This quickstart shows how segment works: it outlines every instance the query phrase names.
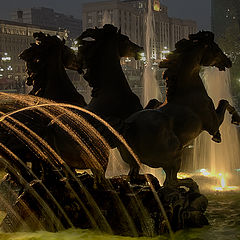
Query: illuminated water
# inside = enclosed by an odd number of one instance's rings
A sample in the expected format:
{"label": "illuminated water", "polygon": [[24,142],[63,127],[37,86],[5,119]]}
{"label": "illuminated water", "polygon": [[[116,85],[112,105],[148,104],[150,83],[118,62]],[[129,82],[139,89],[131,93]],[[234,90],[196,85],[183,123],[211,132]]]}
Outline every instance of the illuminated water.
{"label": "illuminated water", "polygon": [[[235,169],[239,168],[240,164],[240,147],[237,129],[236,125],[231,124],[231,116],[226,110],[224,121],[220,128],[222,138],[222,142],[219,144],[212,141],[211,137],[208,133],[204,132],[195,140],[193,156],[193,164],[192,169],[206,169],[213,174],[218,175],[219,177],[223,176],[225,180],[225,184],[229,185],[236,184],[240,185],[233,176],[237,174],[236,173]],[[206,68],[204,74],[205,84],[207,92],[212,99],[216,107],[221,99],[227,99],[232,106],[233,104],[232,97],[230,91],[230,87],[229,85],[230,81],[229,72],[221,72],[214,68]]]}
{"label": "illuminated water", "polygon": [[[1,122],[1,127],[5,128],[16,134],[29,148],[35,154],[40,155],[40,157],[51,164],[55,168],[55,163],[61,163],[69,175],[75,179],[75,180],[83,190],[83,197],[86,197],[90,206],[90,210],[84,209],[94,229],[98,228],[105,232],[112,233],[111,227],[100,210],[93,197],[88,192],[79,180],[70,169],[67,164],[68,158],[63,159],[38,135],[30,128],[35,126],[34,122],[37,115],[32,116],[33,123],[28,121],[26,126],[14,117],[15,115],[27,111],[37,114],[38,111],[51,120],[51,124],[55,124],[68,134],[75,143],[74,147],[78,146],[82,150],[77,152],[82,156],[80,161],[84,161],[91,168],[97,169],[102,171],[106,160],[104,156],[108,152],[110,147],[104,138],[99,134],[97,130],[82,117],[74,113],[71,109],[75,109],[87,113],[102,123],[124,144],[135,158],[138,162],[137,156],[134,154],[125,141],[109,124],[94,114],[78,107],[66,104],[59,104],[31,96],[8,94],[1,93],[2,100],[1,110],[4,111],[4,102],[9,107],[10,113],[5,114],[1,112],[3,116],[0,120]],[[57,229],[58,231],[64,229],[58,218],[50,208],[43,198],[33,189],[33,195],[47,216],[52,216],[51,224],[56,224],[50,229]],[[3,151],[15,161],[17,162],[30,173],[35,180],[39,180],[38,178],[18,156],[20,150],[5,145],[1,142],[0,145],[1,151]],[[115,202],[116,204],[115,209],[121,213],[121,216],[128,225],[134,236],[138,235],[132,219],[119,198],[116,196]],[[52,200],[69,224],[71,226],[73,226],[71,222],[64,210],[44,184],[40,180],[40,184],[45,190],[48,197]],[[170,227],[161,203],[152,185],[150,184],[155,198],[169,228]],[[23,185],[27,185],[27,180],[20,176],[10,164],[8,167],[12,174],[22,181]],[[81,198],[70,185],[69,189],[81,206],[85,208],[81,203]],[[15,212],[10,205],[0,198],[2,204],[7,205],[8,210],[18,217]],[[142,221],[145,222],[147,214],[144,209],[140,209],[142,216]],[[40,221],[34,217],[35,224],[41,225]],[[90,139],[94,144],[89,145],[85,138]],[[80,132],[74,131],[74,127],[80,129]],[[86,134],[87,137],[81,136],[81,134]],[[31,211],[27,206],[26,211]],[[68,156],[71,160],[73,156]],[[45,229],[42,225],[40,229]],[[150,232],[147,236],[152,236]],[[64,176],[59,173],[61,178]],[[4,141],[3,137],[0,141]]]}
{"label": "illuminated water", "polygon": [[154,15],[152,11],[152,0],[148,0],[148,11],[145,20],[146,28],[145,43],[145,47],[144,47],[146,54],[146,63],[143,76],[144,82],[143,104],[145,107],[149,100],[156,98],[155,99],[161,100],[161,93],[156,78],[153,64],[156,59],[156,48],[154,48],[154,44],[156,45],[155,39],[154,20]]}
{"label": "illuminated water", "polygon": [[[224,240],[230,239],[232,240],[240,238],[240,193],[221,193],[213,194],[213,193],[207,196],[209,200],[209,205],[207,215],[210,222],[211,226],[200,229],[192,229],[188,230],[180,231],[175,234],[175,239],[179,240],[184,239],[191,239],[195,240],[206,239],[212,239],[213,237],[217,239]],[[123,237],[104,234],[95,231],[75,229],[63,231],[56,233],[50,233],[45,231],[33,233],[11,233],[13,234],[0,233],[0,239],[7,240],[15,240],[19,239],[30,240],[50,239],[54,240],[69,239],[69,240],[80,239],[84,240],[87,239],[115,239],[119,240],[123,239],[136,239],[134,238]],[[169,236],[160,236],[162,237],[150,238],[145,237],[140,239],[164,239],[169,239]],[[59,114],[59,110],[61,113],[61,106],[56,112],[51,110],[54,118],[54,114]],[[54,121],[61,125],[61,119],[55,117]],[[77,135],[73,137],[80,144],[81,144],[80,140]],[[48,114],[49,114],[47,106],[43,110]],[[76,118],[73,113],[70,117]],[[24,104],[27,106],[29,100]],[[95,199],[90,203],[94,205],[94,200]],[[86,127],[83,123],[83,128]],[[83,119],[77,119],[79,120],[83,121]],[[106,143],[104,146],[107,148]],[[40,104],[37,101],[36,104]],[[67,126],[61,126],[64,128]],[[68,127],[66,130],[69,131]],[[92,131],[94,132],[94,128]],[[95,152],[92,154],[96,154]]]}
{"label": "illuminated water", "polygon": [[[192,229],[180,231],[175,234],[175,240],[204,240],[208,239],[210,240],[214,239],[219,240],[240,240],[240,193],[219,193],[217,194],[211,194],[206,196],[209,200],[209,206],[207,212],[208,219],[211,225],[200,229]],[[166,236],[160,236],[152,238],[143,237],[139,238],[127,237],[116,236],[105,234],[100,233],[95,231],[88,230],[74,229],[63,231],[56,233],[51,233],[43,231],[39,232],[31,233],[14,233],[8,234],[4,233],[0,233],[0,240],[46,240],[44,239],[53,240],[115,240],[132,240],[136,239],[147,240],[163,240],[170,239]]]}

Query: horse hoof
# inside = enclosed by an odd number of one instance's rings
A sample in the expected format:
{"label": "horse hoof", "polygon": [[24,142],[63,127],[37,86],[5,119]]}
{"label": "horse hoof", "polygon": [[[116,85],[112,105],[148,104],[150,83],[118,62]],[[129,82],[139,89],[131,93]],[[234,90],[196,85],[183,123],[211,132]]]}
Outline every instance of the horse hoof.
{"label": "horse hoof", "polygon": [[222,141],[223,140],[213,137],[212,140],[217,143],[221,143]]}
{"label": "horse hoof", "polygon": [[237,125],[237,127],[240,123],[240,121],[233,119],[232,119],[231,123]]}
{"label": "horse hoof", "polygon": [[240,123],[237,121],[231,121],[231,123],[237,125],[237,127]]}
{"label": "horse hoof", "polygon": [[239,125],[240,123],[240,117],[237,112],[233,113],[232,118],[232,119],[231,123],[237,125]]}
{"label": "horse hoof", "polygon": [[217,133],[213,135],[212,140],[217,143],[221,143],[221,135],[219,131],[217,131]]}

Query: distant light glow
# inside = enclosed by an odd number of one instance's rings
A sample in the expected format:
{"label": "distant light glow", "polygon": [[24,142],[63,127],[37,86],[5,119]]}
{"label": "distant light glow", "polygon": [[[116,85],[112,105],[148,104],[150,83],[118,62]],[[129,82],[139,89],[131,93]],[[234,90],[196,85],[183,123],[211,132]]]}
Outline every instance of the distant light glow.
{"label": "distant light glow", "polygon": [[177,178],[180,179],[190,178],[191,176],[191,175],[186,173],[180,172],[178,173],[177,174]]}
{"label": "distant light glow", "polygon": [[162,52],[163,54],[167,54],[171,52],[168,50],[163,50]]}
{"label": "distant light glow", "polygon": [[75,51],[78,51],[78,47],[73,47],[72,45],[71,49]]}
{"label": "distant light glow", "polygon": [[154,0],[154,11],[158,11],[159,13],[160,9],[160,1],[158,0]]}
{"label": "distant light glow", "polygon": [[2,57],[2,60],[5,61],[10,61],[11,59],[11,57]]}
{"label": "distant light glow", "polygon": [[206,176],[210,176],[212,174],[205,169],[200,169],[200,171],[202,174],[202,175]]}
{"label": "distant light glow", "polygon": [[132,62],[130,61],[132,60],[127,57],[125,60],[125,62]]}
{"label": "distant light glow", "polygon": [[141,60],[145,62],[146,61],[146,57],[144,52],[140,52],[142,53],[139,53],[140,57],[140,61]]}

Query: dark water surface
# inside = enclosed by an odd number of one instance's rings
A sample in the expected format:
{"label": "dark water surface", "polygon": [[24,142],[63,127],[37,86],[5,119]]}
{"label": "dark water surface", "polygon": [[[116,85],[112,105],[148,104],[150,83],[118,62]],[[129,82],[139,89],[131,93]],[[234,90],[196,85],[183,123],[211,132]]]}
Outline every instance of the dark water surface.
{"label": "dark water surface", "polygon": [[[236,193],[224,193],[208,194],[207,197],[209,200],[209,205],[207,213],[207,216],[211,225],[200,229],[193,229],[183,230],[175,233],[175,240],[235,240],[240,240],[240,192]],[[160,236],[152,238],[142,237],[138,238],[115,236],[100,233],[95,231],[87,230],[73,229],[62,231],[63,232],[54,233],[44,232],[44,231],[32,233],[12,233],[8,234],[4,233],[0,233],[0,240],[133,240],[137,239],[146,240],[162,240],[169,239],[168,236]]]}

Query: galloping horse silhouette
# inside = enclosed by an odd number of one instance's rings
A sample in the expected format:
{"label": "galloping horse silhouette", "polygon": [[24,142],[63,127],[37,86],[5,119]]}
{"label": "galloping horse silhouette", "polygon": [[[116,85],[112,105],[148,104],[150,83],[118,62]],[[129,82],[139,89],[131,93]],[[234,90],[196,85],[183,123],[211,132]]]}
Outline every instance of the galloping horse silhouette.
{"label": "galloping horse silhouette", "polygon": [[82,64],[82,68],[87,70],[84,77],[92,88],[92,98],[87,107],[87,109],[103,117],[114,117],[124,119],[136,112],[143,109],[138,98],[132,91],[122,70],[120,63],[120,59],[123,57],[133,57],[138,60],[142,51],[143,53],[143,48],[142,48],[130,41],[128,37],[122,34],[117,28],[107,23],[103,28],[88,29],[84,32],[81,35],[78,39],[80,45],[78,53],[79,60]]}
{"label": "galloping horse silhouette", "polygon": [[[127,141],[138,156],[141,162],[151,167],[157,168],[162,167],[166,173],[165,185],[178,185],[177,172],[180,170],[182,150],[185,147],[204,130],[209,133],[214,141],[221,142],[219,127],[222,124],[226,108],[232,116],[232,123],[236,124],[240,124],[240,118],[235,109],[225,100],[221,100],[216,110],[211,98],[208,95],[199,74],[201,66],[215,66],[221,71],[232,66],[229,58],[225,55],[214,41],[214,35],[210,32],[203,31],[196,34],[189,35],[189,40],[184,39],[176,43],[176,50],[160,63],[160,68],[167,68],[164,74],[167,84],[168,89],[166,102],[156,110],[145,110],[135,113],[126,120],[127,126],[124,136]],[[129,177],[133,180],[139,175],[139,166],[136,162],[124,147],[120,147],[122,157],[130,166]]]}
{"label": "galloping horse silhouette", "polygon": [[79,94],[73,85],[66,72],[64,67],[70,68],[77,69],[78,67],[72,64],[76,64],[75,56],[73,50],[66,46],[64,40],[60,40],[57,36],[46,35],[40,32],[33,35],[36,40],[36,43],[32,43],[30,48],[26,49],[18,56],[26,62],[27,71],[28,75],[27,81],[27,85],[34,87],[29,94],[53,100],[57,102],[68,103],[80,106],[87,106],[83,96]]}

